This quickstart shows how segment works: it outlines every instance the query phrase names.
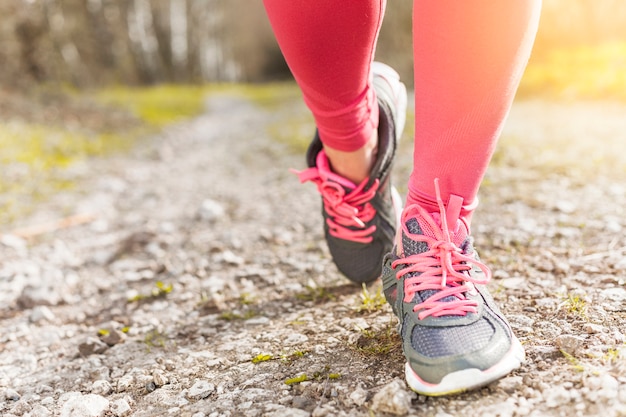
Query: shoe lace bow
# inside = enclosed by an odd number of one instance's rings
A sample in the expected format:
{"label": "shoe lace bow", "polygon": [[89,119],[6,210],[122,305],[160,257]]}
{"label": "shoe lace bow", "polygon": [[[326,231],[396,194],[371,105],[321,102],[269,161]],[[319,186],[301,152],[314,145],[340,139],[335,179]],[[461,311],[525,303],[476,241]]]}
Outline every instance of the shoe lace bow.
{"label": "shoe lace bow", "polygon": [[331,235],[340,239],[363,243],[370,243],[373,239],[372,235],[377,230],[375,225],[366,226],[376,216],[376,210],[369,202],[374,198],[381,182],[377,179],[366,189],[369,182],[369,177],[356,186],[351,182],[328,170],[312,167],[302,171],[291,170],[299,176],[301,183],[310,181],[316,184],[323,201],[324,209],[327,215],[326,221]]}

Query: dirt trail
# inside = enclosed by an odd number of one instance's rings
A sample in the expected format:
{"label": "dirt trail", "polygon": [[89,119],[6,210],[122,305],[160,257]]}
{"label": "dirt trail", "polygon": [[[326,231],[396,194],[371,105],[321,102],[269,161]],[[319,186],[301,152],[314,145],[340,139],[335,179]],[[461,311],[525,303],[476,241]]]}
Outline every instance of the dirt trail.
{"label": "dirt trail", "polygon": [[[318,198],[312,186],[301,186],[288,167],[303,168],[303,158],[286,145],[270,140],[267,127],[289,114],[306,112],[300,104],[267,111],[235,97],[210,100],[206,115],[170,129],[129,154],[96,161],[74,169],[84,177],[78,190],[55,197],[16,227],[41,225],[79,213],[94,216],[89,222],[24,239],[5,233],[0,242],[0,414],[7,416],[369,416],[373,415],[448,416],[617,416],[626,414],[626,245],[624,208],[626,204],[626,106],[594,103],[564,105],[535,102],[516,102],[481,193],[481,204],[473,225],[481,256],[496,272],[490,288],[528,351],[528,361],[520,370],[482,390],[448,398],[427,398],[408,392],[403,382],[403,358],[390,309],[375,297],[379,283],[369,289],[370,301],[335,270],[323,242]],[[404,141],[396,170],[398,183],[409,174],[411,154],[410,141]]]}

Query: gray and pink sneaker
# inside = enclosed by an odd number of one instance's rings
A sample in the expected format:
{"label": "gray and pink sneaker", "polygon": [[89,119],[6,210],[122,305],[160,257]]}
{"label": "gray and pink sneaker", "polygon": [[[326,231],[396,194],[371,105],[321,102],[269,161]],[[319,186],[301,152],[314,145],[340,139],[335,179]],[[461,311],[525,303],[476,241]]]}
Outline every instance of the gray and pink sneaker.
{"label": "gray and pink sneaker", "polygon": [[437,396],[457,393],[484,386],[504,376],[521,364],[525,357],[524,349],[513,333],[509,324],[490,295],[486,285],[491,277],[490,269],[482,263],[473,247],[468,225],[460,216],[463,198],[452,195],[446,207],[440,197],[438,183],[435,180],[439,212],[430,213],[417,204],[404,208],[394,250],[385,258],[382,277],[384,294],[399,320],[399,332],[403,342],[403,351],[407,361],[405,368],[407,382],[411,389],[423,395]]}
{"label": "gray and pink sneaker", "polygon": [[392,249],[395,233],[402,208],[401,198],[391,183],[390,175],[399,139],[405,124],[407,95],[405,86],[400,82],[398,74],[389,66],[375,62],[372,67],[374,85],[380,110],[378,133],[379,138],[377,158],[370,176],[359,184],[355,184],[331,171],[329,162],[317,132],[307,152],[307,163],[309,168],[298,173],[301,182],[311,181],[315,183],[322,197],[325,238],[334,262],[342,273],[355,283],[369,283],[380,277],[383,257]]}

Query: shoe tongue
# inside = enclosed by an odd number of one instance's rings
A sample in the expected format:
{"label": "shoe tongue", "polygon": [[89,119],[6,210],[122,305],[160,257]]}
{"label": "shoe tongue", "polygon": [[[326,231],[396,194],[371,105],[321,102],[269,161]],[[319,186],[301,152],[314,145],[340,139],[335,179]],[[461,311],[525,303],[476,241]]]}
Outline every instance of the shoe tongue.
{"label": "shoe tongue", "polygon": [[[405,224],[410,234],[427,236],[436,240],[443,240],[445,235],[441,229],[441,217],[439,213],[432,213],[428,214],[424,212],[417,212],[408,219]],[[467,238],[468,233],[465,226],[458,218],[453,228],[448,224],[451,241],[457,246],[462,248]],[[412,255],[422,253],[429,250],[428,244],[425,242],[411,240],[410,236],[403,235],[403,250],[406,255]],[[427,220],[424,216],[428,216],[432,219]]]}

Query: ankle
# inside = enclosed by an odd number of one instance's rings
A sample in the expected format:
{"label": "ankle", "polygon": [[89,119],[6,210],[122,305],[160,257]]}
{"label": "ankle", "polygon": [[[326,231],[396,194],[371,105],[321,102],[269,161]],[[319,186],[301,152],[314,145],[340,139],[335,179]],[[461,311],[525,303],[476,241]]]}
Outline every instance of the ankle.
{"label": "ankle", "polygon": [[367,144],[355,151],[347,152],[338,150],[324,146],[324,150],[329,161],[333,172],[357,184],[361,183],[364,179],[368,178],[375,162],[378,151],[378,133],[375,129]]}

